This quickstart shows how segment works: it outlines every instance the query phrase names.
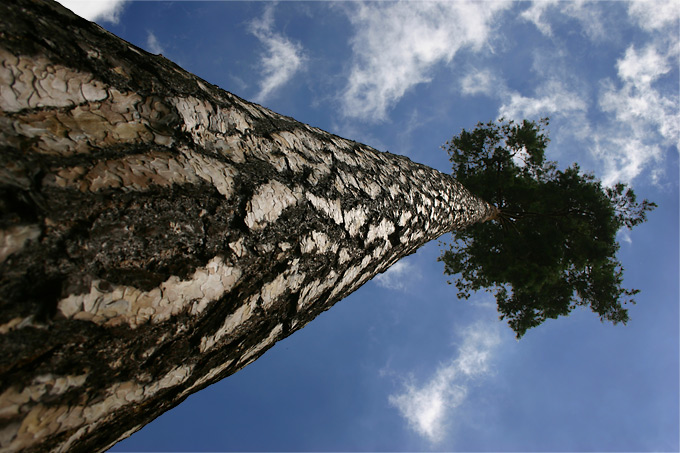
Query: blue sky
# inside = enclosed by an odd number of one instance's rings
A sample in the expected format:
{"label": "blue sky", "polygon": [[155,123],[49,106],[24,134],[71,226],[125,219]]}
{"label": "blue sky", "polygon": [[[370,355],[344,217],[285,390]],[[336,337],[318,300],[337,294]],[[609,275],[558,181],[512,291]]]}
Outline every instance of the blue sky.
{"label": "blue sky", "polygon": [[121,37],[153,53],[160,53],[202,78],[244,98],[323,129],[446,171],[451,168],[441,145],[462,129],[502,116],[512,119],[551,117],[548,157],[565,166],[577,162],[609,184],[620,180],[659,205],[646,224],[619,234],[626,286],[641,289],[628,326],[603,325],[590,311],[582,310],[529,331],[519,343],[498,316],[492,294],[479,293],[467,301],[458,301],[437,258],[441,250],[436,241],[407,257],[241,371],[195,395],[116,446],[110,451],[679,451],[678,189],[680,6],[677,2],[278,2],[62,2]]}

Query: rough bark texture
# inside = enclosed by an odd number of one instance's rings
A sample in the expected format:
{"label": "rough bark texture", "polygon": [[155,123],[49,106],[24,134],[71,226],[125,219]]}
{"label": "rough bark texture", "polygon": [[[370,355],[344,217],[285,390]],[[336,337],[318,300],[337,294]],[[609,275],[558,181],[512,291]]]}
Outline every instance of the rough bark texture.
{"label": "rough bark texture", "polygon": [[100,451],[125,438],[191,394],[239,370],[377,274],[431,239],[491,216],[494,208],[474,197],[448,176],[399,156],[346,140],[247,102],[188,73],[161,56],[150,55],[52,2],[14,0],[0,3],[0,346],[0,444],[2,451]]}

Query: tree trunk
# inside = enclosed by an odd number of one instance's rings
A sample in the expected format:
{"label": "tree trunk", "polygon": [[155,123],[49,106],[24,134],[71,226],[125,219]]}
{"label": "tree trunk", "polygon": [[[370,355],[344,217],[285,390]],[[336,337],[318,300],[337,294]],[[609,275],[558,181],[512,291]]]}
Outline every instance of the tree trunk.
{"label": "tree trunk", "polygon": [[243,100],[184,71],[167,59],[143,51],[50,1],[14,0],[0,3],[0,147],[0,446],[3,451],[102,451],[126,437],[191,394],[239,370],[401,258],[440,235],[490,217],[495,209],[472,195],[449,176],[409,160],[327,133]]}

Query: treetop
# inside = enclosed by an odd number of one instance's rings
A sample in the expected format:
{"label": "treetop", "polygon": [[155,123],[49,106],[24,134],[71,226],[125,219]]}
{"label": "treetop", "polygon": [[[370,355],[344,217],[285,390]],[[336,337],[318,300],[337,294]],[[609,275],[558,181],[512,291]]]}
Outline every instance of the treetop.
{"label": "treetop", "polygon": [[634,191],[622,182],[607,188],[592,174],[583,173],[576,162],[562,171],[554,161],[545,160],[545,150],[550,142],[545,129],[550,121],[544,118],[538,121],[524,120],[520,123],[502,120],[480,123],[471,131],[463,130],[443,146],[450,155],[454,177],[472,192],[499,208],[494,220],[453,232],[453,240],[438,259],[444,263],[446,275],[457,275],[455,284],[460,298],[469,298],[472,292],[483,289],[495,292],[501,319],[506,319],[518,338],[547,319],[567,315],[578,306],[589,306],[602,320],[625,324],[630,318],[624,305],[634,303],[633,296],[639,291],[622,288],[623,269],[616,257],[619,246],[615,236],[620,228],[631,228],[645,221],[647,213],[657,205],[647,200],[638,203]]}

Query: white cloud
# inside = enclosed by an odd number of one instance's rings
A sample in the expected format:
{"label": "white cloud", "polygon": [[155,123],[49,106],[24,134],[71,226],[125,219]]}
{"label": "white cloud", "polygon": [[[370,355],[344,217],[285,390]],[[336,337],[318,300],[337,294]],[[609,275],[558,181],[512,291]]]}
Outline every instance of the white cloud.
{"label": "white cloud", "polygon": [[266,50],[259,63],[263,79],[260,83],[260,91],[254,98],[256,102],[263,102],[289,81],[299,71],[303,68],[306,58],[300,45],[292,42],[282,35],[273,31],[274,14],[274,7],[270,5],[266,9],[262,18],[251,23],[250,32],[264,45]]}
{"label": "white cloud", "polygon": [[402,259],[393,265],[385,272],[374,277],[374,281],[380,286],[388,289],[399,290],[405,290],[409,285],[420,277],[420,274],[415,266],[405,259]]}
{"label": "white cloud", "polygon": [[536,118],[555,115],[560,116],[572,115],[576,113],[581,113],[587,111],[587,103],[583,97],[577,92],[568,88],[563,81],[556,79],[551,79],[537,87],[535,97],[530,97],[524,96],[517,92],[510,92],[505,95],[505,100],[499,110],[499,116],[508,119],[513,119],[520,120],[524,118]]}
{"label": "white cloud", "polygon": [[533,1],[529,7],[519,15],[523,19],[533,23],[539,30],[543,34],[547,36],[552,36],[552,27],[544,20],[544,16],[549,8],[557,4],[557,0],[547,0],[543,1]]}
{"label": "white cloud", "polygon": [[447,433],[447,425],[453,414],[453,410],[464,402],[474,382],[489,374],[494,351],[501,340],[497,328],[498,324],[477,323],[464,330],[463,335],[464,339],[457,357],[439,368],[431,379],[420,387],[410,384],[406,385],[405,392],[389,396],[389,402],[398,409],[413,430],[433,443],[441,442]]}
{"label": "white cloud", "polygon": [[148,31],[147,36],[146,47],[149,52],[156,54],[160,54],[164,53],[164,50],[157,38],[151,31]]}
{"label": "white cloud", "polygon": [[670,70],[670,65],[663,56],[659,54],[653,46],[649,46],[639,54],[633,45],[626,50],[624,58],[617,61],[618,74],[621,79],[638,87],[647,86]]}
{"label": "white cloud", "polygon": [[[676,81],[672,81],[672,75],[677,74],[680,49],[677,27],[680,16],[680,4],[676,2],[648,1],[625,5],[632,23],[648,31],[646,43],[628,46],[616,63],[616,77],[600,80],[599,87],[572,68],[571,53],[556,40],[554,50],[535,52],[531,75],[539,80],[533,93],[515,91],[496,81],[496,95],[502,102],[498,115],[511,119],[551,117],[551,137],[554,143],[565,143],[567,147],[553,146],[550,151],[571,158],[582,149],[588,152],[588,156],[577,156],[581,159],[590,159],[604,183],[608,186],[619,181],[629,183],[643,175],[653,182],[659,182],[664,173],[665,156],[669,149],[677,148],[680,135],[680,103]],[[607,15],[603,3],[582,1],[570,2],[533,2],[519,17],[533,23],[544,35],[553,36],[552,26],[565,25],[565,20],[576,20],[591,40],[609,40],[609,45],[618,45],[623,36],[616,38],[610,35],[620,29],[611,21],[619,15]]]}
{"label": "white cloud", "polygon": [[449,63],[460,48],[467,47],[479,50],[487,43],[496,13],[509,6],[509,3],[487,2],[482,3],[457,1],[453,2],[371,2],[354,5],[347,14],[357,32],[352,39],[353,58],[347,86],[342,96],[343,112],[346,116],[377,121],[384,119],[389,109],[400,100],[411,87],[430,80],[430,72],[437,63]]}
{"label": "white cloud", "polygon": [[[605,128],[595,136],[595,143],[591,150],[595,157],[599,158],[603,165],[602,180],[603,184],[611,186],[619,182],[629,183],[643,172],[645,168],[660,163],[663,152],[658,145],[646,143],[636,136],[635,131],[630,131],[623,128],[614,131],[610,128]],[[658,174],[652,173],[652,181],[656,182]]]}
{"label": "white cloud", "polygon": [[670,71],[670,66],[664,57],[658,54],[654,48],[649,47],[642,54],[638,54],[633,47],[629,47],[623,59],[618,60],[618,75],[622,82],[620,90],[610,81],[605,81],[603,92],[600,98],[600,104],[603,110],[614,114],[617,121],[627,123],[637,129],[651,129],[657,131],[665,141],[671,143],[678,140],[678,96],[664,95],[653,86],[653,82]]}
{"label": "white cloud", "polygon": [[107,21],[113,23],[117,23],[120,15],[127,0],[56,0],[61,4],[72,11],[76,14],[90,21]]}
{"label": "white cloud", "polygon": [[[652,43],[642,49],[630,46],[616,64],[618,81],[602,80],[596,106],[590,106],[584,88],[574,89],[569,84],[573,74],[546,74],[547,80],[539,85],[532,96],[506,90],[501,92],[502,105],[499,109],[499,116],[511,119],[550,117],[558,138],[563,139],[567,136],[585,145],[601,167],[600,175],[604,185],[612,185],[619,181],[629,183],[647,171],[652,182],[657,182],[663,173],[662,165],[667,147],[677,146],[680,135],[680,106],[677,91],[659,89],[654,85],[672,72],[674,58],[671,50],[664,52],[660,50],[658,44]],[[598,107],[605,117],[592,125],[589,120],[593,113],[592,107]]]}
{"label": "white cloud", "polygon": [[[677,147],[679,138],[680,108],[677,85],[670,76],[676,74],[679,50],[677,28],[680,17],[680,4],[672,1],[643,1],[626,5],[631,21],[649,32],[646,44],[630,45],[616,63],[617,78],[600,81],[599,92],[592,101],[589,94],[598,89],[567,66],[569,54],[565,49],[537,54],[532,69],[535,74],[549,81],[541,83],[532,96],[507,90],[499,96],[503,101],[498,115],[518,119],[524,117],[553,116],[552,127],[556,138],[572,143],[577,142],[594,158],[603,182],[609,186],[619,181],[629,183],[643,174],[653,182],[658,182],[664,173],[665,156],[669,148]],[[577,20],[591,39],[607,39],[604,23],[611,20],[599,2],[550,2],[535,2],[519,16],[532,22],[546,35],[552,36],[551,26],[564,21],[565,17]]]}
{"label": "white cloud", "polygon": [[491,309],[495,311],[497,310],[497,302],[494,296],[488,293],[476,293],[469,301],[470,304],[476,307],[484,309]]}
{"label": "white cloud", "polygon": [[618,243],[624,242],[628,244],[632,244],[632,240],[631,236],[630,231],[629,229],[625,229],[621,228],[623,229],[618,230],[616,235]]}
{"label": "white cloud", "polygon": [[[559,2],[556,0],[541,0],[532,2],[530,7],[520,14],[521,18],[534,24],[542,34],[549,37],[553,36],[550,20],[569,18],[577,20],[585,33],[590,39],[595,40],[607,38],[607,32],[605,27],[602,22],[602,17],[600,5],[595,2],[587,2],[583,0],[579,0],[566,2]],[[550,13],[554,13],[551,17]]]}
{"label": "white cloud", "polygon": [[461,90],[464,95],[481,95],[492,96],[496,95],[500,92],[505,90],[504,85],[491,71],[485,69],[483,70],[477,70],[467,73],[461,80]]}
{"label": "white cloud", "polygon": [[680,135],[680,105],[677,92],[663,93],[654,86],[656,82],[671,71],[671,58],[659,52],[655,45],[651,45],[640,51],[631,45],[617,64],[620,87],[610,80],[603,81],[599,102],[600,108],[611,116],[609,126],[597,134],[594,153],[603,160],[605,167],[604,184],[611,184],[619,181],[630,182],[648,168],[652,167],[652,179],[660,174],[653,167],[662,165],[665,147],[677,146]]}
{"label": "white cloud", "polygon": [[629,4],[628,14],[636,21],[641,28],[649,31],[662,29],[669,26],[675,26],[675,30],[671,33],[677,33],[677,23],[680,18],[680,4],[675,0],[667,0],[663,1],[655,0],[636,0]]}
{"label": "white cloud", "polygon": [[603,22],[602,15],[602,5],[597,2],[588,2],[581,0],[580,1],[564,2],[564,13],[579,22],[587,36],[593,41],[607,39],[609,35],[607,27]]}

